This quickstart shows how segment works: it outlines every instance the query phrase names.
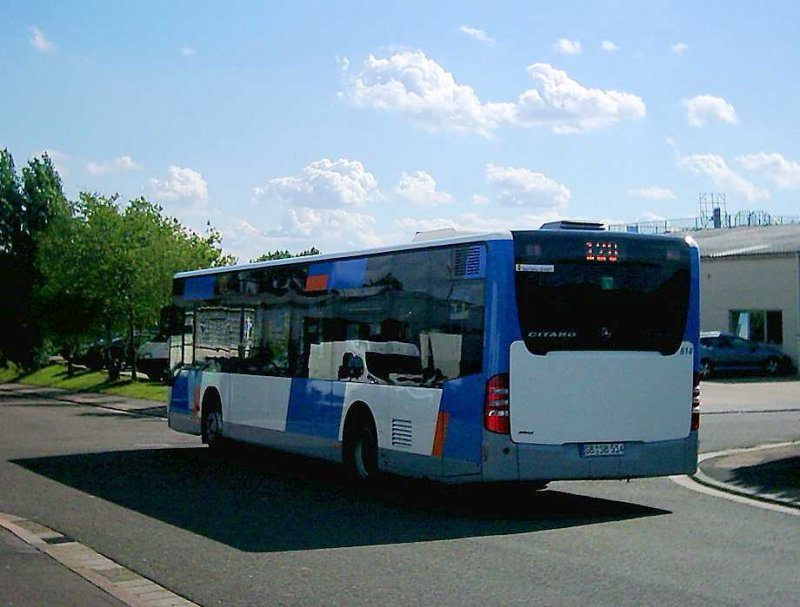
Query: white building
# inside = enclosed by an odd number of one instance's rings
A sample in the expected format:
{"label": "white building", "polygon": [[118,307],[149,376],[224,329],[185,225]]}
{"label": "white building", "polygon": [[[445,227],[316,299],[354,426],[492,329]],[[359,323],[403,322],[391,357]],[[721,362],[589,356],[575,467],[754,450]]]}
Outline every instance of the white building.
{"label": "white building", "polygon": [[798,364],[800,355],[800,224],[705,230],[687,233],[698,242],[701,253],[701,330],[731,331],[745,338],[777,345]]}

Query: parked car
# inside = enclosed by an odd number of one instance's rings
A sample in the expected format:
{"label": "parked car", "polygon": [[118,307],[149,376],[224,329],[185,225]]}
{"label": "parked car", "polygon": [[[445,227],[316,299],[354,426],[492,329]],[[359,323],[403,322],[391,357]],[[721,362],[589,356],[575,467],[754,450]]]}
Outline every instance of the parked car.
{"label": "parked car", "polygon": [[149,341],[145,342],[138,348],[137,355],[137,368],[146,374],[152,381],[162,381],[166,376],[169,369],[169,344],[168,337],[160,333]]}
{"label": "parked car", "polygon": [[[122,337],[114,337],[110,342],[100,339],[80,349],[73,355],[72,362],[86,367],[94,371],[98,371],[104,368],[108,368],[109,363],[115,366],[118,370],[132,366],[135,351],[133,345],[126,339]],[[142,342],[146,341],[153,333],[137,333],[136,337],[137,347],[141,347]]]}
{"label": "parked car", "polygon": [[108,346],[105,339],[100,339],[79,350],[73,355],[72,362],[75,364],[82,365],[94,371],[99,371],[107,366],[109,353],[112,361],[121,366],[125,357],[125,342],[120,338],[114,338]]}
{"label": "parked car", "polygon": [[732,334],[716,331],[709,331],[700,333],[700,373],[702,378],[707,378],[713,374],[720,372],[761,372],[772,376],[793,371],[794,367],[792,360],[777,347],[744,339]]}

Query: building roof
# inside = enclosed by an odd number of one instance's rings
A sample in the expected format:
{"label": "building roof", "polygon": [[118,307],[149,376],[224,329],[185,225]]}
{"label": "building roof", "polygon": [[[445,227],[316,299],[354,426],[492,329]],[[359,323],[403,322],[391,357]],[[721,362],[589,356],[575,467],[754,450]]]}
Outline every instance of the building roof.
{"label": "building roof", "polygon": [[717,258],[763,256],[793,254],[800,253],[800,223],[783,225],[713,229],[688,232],[684,234],[693,238],[698,243],[702,258]]}

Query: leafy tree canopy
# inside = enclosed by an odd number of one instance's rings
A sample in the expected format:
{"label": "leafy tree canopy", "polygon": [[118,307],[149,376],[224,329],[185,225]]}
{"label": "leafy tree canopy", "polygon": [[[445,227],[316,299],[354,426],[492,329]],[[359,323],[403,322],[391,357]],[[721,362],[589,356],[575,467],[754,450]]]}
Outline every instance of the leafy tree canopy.
{"label": "leafy tree canopy", "polygon": [[312,246],[311,248],[296,253],[292,253],[287,250],[278,250],[267,252],[256,258],[251,260],[251,262],[255,262],[270,261],[282,259],[320,254],[320,252],[317,248]]}
{"label": "leafy tree canopy", "polygon": [[47,154],[31,159],[23,169],[21,176],[17,173],[12,156],[6,148],[0,151],[0,282],[3,286],[4,296],[0,302],[0,364],[11,360],[26,369],[32,368],[45,353],[42,319],[35,295],[43,282],[36,261],[40,237],[57,218],[69,210],[63,191],[61,179]]}
{"label": "leafy tree canopy", "polygon": [[220,233],[210,227],[204,235],[186,229],[175,219],[164,216],[161,207],[141,197],[121,206],[117,196],[108,197],[83,192],[72,206],[72,214],[48,232],[42,242],[39,263],[46,280],[42,295],[50,304],[52,329],[62,343],[75,343],[83,338],[127,334],[132,344],[136,332],[156,325],[161,307],[169,302],[171,295],[171,279],[175,272],[231,263],[233,259],[220,250]]}

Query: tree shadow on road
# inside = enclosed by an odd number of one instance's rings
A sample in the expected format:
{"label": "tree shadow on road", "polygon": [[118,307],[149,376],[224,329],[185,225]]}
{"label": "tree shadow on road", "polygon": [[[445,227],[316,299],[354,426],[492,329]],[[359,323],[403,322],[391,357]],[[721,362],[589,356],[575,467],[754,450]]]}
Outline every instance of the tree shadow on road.
{"label": "tree shadow on road", "polygon": [[340,465],[244,446],[217,457],[205,448],[157,449],[86,454],[15,460],[17,465],[87,493],[247,552],[271,552],[419,542],[496,535],[516,534],[667,514],[664,510],[633,504],[553,491],[535,491],[527,484],[457,487],[393,477],[366,489],[347,484]]}
{"label": "tree shadow on road", "polygon": [[795,456],[765,462],[749,466],[744,466],[731,470],[727,482],[756,491],[761,494],[771,494],[781,498],[796,500],[800,499],[800,456]]}

